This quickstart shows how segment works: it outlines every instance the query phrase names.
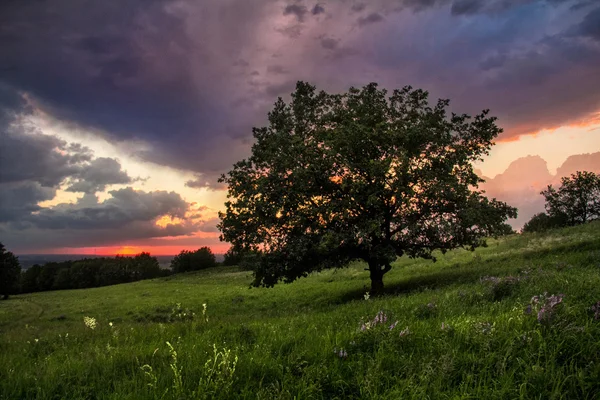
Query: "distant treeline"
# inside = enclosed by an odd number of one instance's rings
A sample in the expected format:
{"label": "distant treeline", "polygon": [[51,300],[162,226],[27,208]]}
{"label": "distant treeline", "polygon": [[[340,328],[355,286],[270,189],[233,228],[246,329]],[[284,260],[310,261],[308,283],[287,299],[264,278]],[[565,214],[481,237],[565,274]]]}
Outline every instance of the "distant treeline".
{"label": "distant treeline", "polygon": [[170,275],[171,271],[160,268],[157,258],[152,256],[148,253],[142,253],[132,257],[126,256],[88,258],[74,261],[52,262],[42,265],[34,265],[21,273],[20,289],[22,293],[26,293],[53,290],[87,288],[104,286],[130,282]]}
{"label": "distant treeline", "polygon": [[42,265],[36,264],[21,272],[17,290],[13,290],[13,293],[19,292],[26,293],[55,290],[88,288],[105,286],[167,276],[177,273],[195,271],[223,265],[236,265],[239,261],[239,257],[231,251],[227,252],[222,263],[216,262],[216,257],[208,247],[203,247],[195,251],[183,251],[172,259],[169,269],[160,268],[158,258],[145,252],[132,256],[98,257],[56,262],[49,262]]}
{"label": "distant treeline", "polygon": [[220,265],[241,265],[243,269],[245,265],[241,257],[230,249],[224,256],[223,262],[219,263],[209,247],[203,247],[195,251],[189,251],[185,250],[171,260],[170,269],[161,268],[158,259],[146,252],[133,256],[97,257],[55,262],[48,262],[42,265],[36,264],[23,271],[17,257],[0,243],[0,297],[6,299],[13,294],[57,290],[90,288],[125,283],[166,276],[177,273],[188,272],[211,268]]}

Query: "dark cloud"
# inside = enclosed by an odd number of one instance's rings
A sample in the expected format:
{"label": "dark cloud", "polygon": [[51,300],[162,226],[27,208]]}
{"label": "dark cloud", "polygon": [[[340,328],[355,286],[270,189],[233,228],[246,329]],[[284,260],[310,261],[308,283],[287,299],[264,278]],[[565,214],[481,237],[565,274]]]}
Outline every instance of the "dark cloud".
{"label": "dark cloud", "polygon": [[290,4],[285,7],[283,13],[284,16],[291,15],[295,15],[298,21],[299,22],[303,22],[304,20],[305,15],[307,14],[308,10],[305,6],[297,4]]}
{"label": "dark cloud", "polygon": [[360,26],[364,26],[372,24],[383,21],[384,17],[380,14],[375,12],[367,15],[366,17],[362,17],[357,20],[358,25]]}
{"label": "dark cloud", "polygon": [[329,50],[333,50],[337,48],[338,46],[339,40],[333,38],[327,37],[321,37],[320,39],[320,43],[323,48]]}
{"label": "dark cloud", "polygon": [[485,93],[489,98],[488,103],[499,114],[501,123],[507,130],[504,137],[530,133],[546,128],[553,128],[567,123],[581,121],[600,109],[600,64],[600,51],[596,48],[578,40],[561,35],[545,38],[539,43],[538,49],[507,57],[502,64],[485,83]]}
{"label": "dark cloud", "polygon": [[83,147],[71,148],[80,152],[67,153],[67,143],[55,137],[37,133],[30,134],[21,132],[11,132],[7,129],[0,132],[0,140],[3,144],[0,148],[0,183],[5,183],[29,181],[34,181],[46,187],[55,187],[68,177],[78,172],[82,161],[88,161],[90,158],[88,150]]}
{"label": "dark cloud", "polygon": [[82,167],[80,171],[71,177],[73,182],[66,190],[73,192],[82,192],[90,194],[105,190],[108,185],[119,184],[127,184],[133,181],[122,168],[119,162],[115,159],[102,157],[94,160]]}
{"label": "dark cloud", "polygon": [[[53,247],[68,247],[118,245],[125,241],[163,237],[169,236],[173,237],[190,235],[200,230],[212,232],[212,220],[193,221],[185,216],[191,210],[190,205],[175,192],[157,191],[147,192],[126,188],[109,192],[111,196],[100,203],[95,195],[86,194],[74,204],[60,204],[42,209],[32,206],[27,210],[15,209],[22,212],[19,220],[9,219],[9,224],[0,225],[0,231],[11,245],[18,248],[23,248],[34,242],[38,248]],[[165,215],[181,219],[182,222],[163,224],[155,223]],[[21,189],[35,191],[37,188],[30,187]],[[37,195],[40,199],[44,197],[42,191]],[[5,216],[2,208],[0,216]],[[26,212],[36,211],[25,216]],[[0,193],[1,200],[5,192]]]}
{"label": "dark cloud", "polygon": [[600,8],[597,8],[586,15],[578,29],[578,33],[582,36],[588,37],[596,40],[600,41]]}
{"label": "dark cloud", "polygon": [[[581,119],[600,108],[597,37],[597,2],[545,0],[386,0],[371,2],[318,3],[336,16],[323,24],[307,24],[315,3],[290,2],[273,9],[272,2],[206,2],[154,0],[123,0],[117,3],[56,0],[49,2],[20,1],[4,2],[0,14],[0,120],[12,121],[15,115],[33,106],[74,127],[91,128],[118,143],[138,139],[146,144],[136,155],[145,160],[194,172],[202,176],[230,168],[231,164],[249,153],[252,126],[262,126],[275,97],[291,93],[297,79],[305,79],[329,91],[339,91],[374,80],[391,89],[408,84],[429,89],[434,97],[448,97],[459,111],[475,112],[490,107],[509,137]],[[35,182],[51,186],[66,176],[75,176],[81,165],[91,162],[85,152],[45,138],[31,144],[11,137],[3,149],[16,143],[24,149],[11,151],[15,154],[38,154],[41,145],[67,148],[31,161],[10,160],[26,169],[0,172],[1,179],[13,182],[37,175]],[[385,21],[385,30],[352,29]],[[265,17],[283,13],[289,16],[283,23]],[[270,63],[285,65],[286,76],[278,73]],[[270,40],[274,29],[286,36]],[[457,25],[456,14],[463,15],[464,24]],[[269,57],[270,53],[279,55],[277,61]],[[314,37],[303,32],[315,29]],[[69,154],[69,163],[59,153]],[[91,184],[80,189],[92,191]]]}
{"label": "dark cloud", "polygon": [[[207,2],[200,6],[193,1],[143,0],[123,0],[117,5],[110,2],[82,2],[71,0],[53,0],[51,7],[47,2],[21,1],[4,2],[0,21],[0,83],[14,98],[25,91],[49,115],[80,127],[97,129],[116,142],[139,139],[150,146],[137,154],[145,160],[200,173],[231,166],[237,155],[226,150],[249,141],[252,125],[264,124],[266,112],[283,84],[274,76],[265,76],[260,89],[244,82],[249,71],[239,72],[252,64],[252,69],[267,68],[260,55],[267,44],[261,42],[261,30],[277,30],[288,38],[302,41],[304,22],[312,12],[320,12],[325,3],[310,3],[310,9],[296,1],[273,11],[293,17],[290,25],[270,24],[263,19],[272,2]],[[494,0],[478,8],[475,0],[386,0],[372,3],[345,2],[346,13],[340,12],[327,24],[320,24],[318,34],[326,38],[340,35],[340,24],[365,26],[388,19],[392,28],[395,9],[401,5],[408,18],[402,23],[409,27],[423,15],[414,11],[431,10],[431,23],[415,25],[418,34],[390,36],[372,44],[365,34],[343,39],[344,47],[330,39],[321,39],[320,44],[330,52],[324,57],[312,54],[308,47],[302,62],[288,67],[289,77],[307,79],[318,85],[335,80],[332,90],[345,90],[351,84],[366,82],[360,71],[372,71],[374,77],[397,84],[423,82],[454,99],[461,88],[448,88],[450,79],[441,76],[473,76],[469,66],[481,64],[493,54],[500,54],[503,46],[519,50],[533,40],[532,29],[542,30],[550,23],[539,16],[546,5],[559,6],[563,3],[550,0]],[[437,27],[450,12],[468,14],[471,23],[457,30],[455,23],[439,32]],[[285,42],[269,51],[288,57],[297,47]],[[412,64],[430,78],[426,82],[405,72]],[[581,28],[583,34],[594,36],[593,14]],[[373,54],[370,48],[387,45],[396,49],[383,55]],[[241,102],[244,111],[231,106],[232,99],[253,99]],[[343,62],[348,56],[354,56],[353,66]],[[476,93],[473,97],[480,103],[484,95]],[[402,36],[411,38],[410,43],[402,43]],[[397,77],[384,77],[393,70]],[[331,77],[328,71],[342,71]],[[404,54],[395,58],[394,51]],[[478,19],[483,12],[487,19]]]}
{"label": "dark cloud", "polygon": [[421,11],[426,9],[431,8],[441,3],[445,3],[448,1],[438,0],[404,0],[404,5],[410,8],[415,11]]}
{"label": "dark cloud", "polygon": [[[15,68],[10,71],[0,71],[0,81],[17,93],[25,91],[36,99],[38,105],[55,118],[87,128],[99,129],[115,142],[137,138],[158,146],[163,153],[164,162],[187,169],[197,168],[198,161],[178,157],[179,149],[189,146],[190,138],[201,143],[205,137],[210,136],[226,117],[218,110],[220,106],[208,84],[205,96],[194,74],[189,57],[191,46],[182,18],[168,1],[124,0],[117,6],[104,2],[86,3],[68,0],[55,0],[51,7],[45,3],[31,2],[13,2],[0,13],[1,31],[19,38],[0,46],[0,60],[6,60]],[[206,61],[207,54],[199,54],[197,59]],[[155,154],[150,152],[145,154],[152,158]]]}
{"label": "dark cloud", "polygon": [[3,184],[16,183],[28,183],[56,189],[66,182],[69,186],[66,190],[73,192],[95,193],[99,191],[104,191],[108,185],[117,184],[127,184],[133,181],[121,167],[120,163],[116,160],[111,158],[94,158],[90,149],[78,143],[68,143],[53,136],[42,134],[38,132],[24,132],[22,127],[10,127],[0,132],[0,139],[2,143],[0,150],[0,188],[4,188]]}
{"label": "dark cloud", "polygon": [[0,224],[7,222],[19,223],[21,221],[32,213],[40,211],[42,208],[37,204],[40,202],[53,199],[56,193],[56,189],[49,187],[45,187],[38,183],[29,181],[29,182],[8,183],[0,184]]}
{"label": "dark cloud", "polygon": [[219,179],[224,172],[210,171],[212,172],[206,172],[201,174],[197,174],[193,180],[187,181],[185,185],[192,188],[206,188],[216,190],[223,190],[227,187],[223,184],[218,182]]}
{"label": "dark cloud", "polygon": [[169,215],[175,217],[184,218],[189,206],[176,192],[159,191],[149,192],[137,191],[131,188],[109,191],[111,197],[102,202],[98,202],[96,197],[92,195],[85,196],[75,204],[61,204],[39,210],[37,214],[29,216],[26,220],[38,229],[74,229],[78,230],[111,229],[119,229],[134,222],[151,222],[164,215]]}
{"label": "dark cloud", "polygon": [[115,37],[105,37],[90,35],[92,36],[86,36],[76,40],[74,46],[74,47],[78,47],[94,55],[106,55],[112,53],[114,49],[118,48],[120,46],[120,42],[119,38]]}
{"label": "dark cloud", "polygon": [[[182,240],[189,238],[192,243],[199,243],[203,240],[193,235],[197,228],[179,224],[174,224],[161,227],[151,222],[143,222],[137,221],[117,229],[89,229],[83,235],[81,230],[69,229],[45,229],[29,228],[16,231],[10,231],[7,236],[0,226],[0,232],[9,247],[21,253],[29,252],[33,242],[38,247],[34,248],[41,251],[67,247],[73,248],[82,247],[120,246],[126,244],[136,244],[140,246],[148,246],[154,239],[158,241],[155,245],[165,245],[164,237],[175,238]],[[167,245],[175,245],[176,241],[168,240]]]}
{"label": "dark cloud", "polygon": [[320,4],[314,4],[316,5],[312,8],[311,13],[314,15],[319,15],[317,14],[325,13],[325,8]]}
{"label": "dark cloud", "polygon": [[483,4],[482,0],[456,0],[452,2],[451,13],[454,15],[475,14],[482,8]]}

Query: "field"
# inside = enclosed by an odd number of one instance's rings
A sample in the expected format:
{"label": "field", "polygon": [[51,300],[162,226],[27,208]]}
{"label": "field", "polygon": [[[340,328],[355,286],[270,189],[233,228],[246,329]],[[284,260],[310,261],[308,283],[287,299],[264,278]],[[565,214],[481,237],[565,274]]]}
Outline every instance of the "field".
{"label": "field", "polygon": [[162,399],[215,398],[290,399],[322,398],[541,399],[600,399],[600,223],[530,235],[516,235],[489,241],[489,246],[473,252],[458,250],[439,257],[438,261],[399,259],[385,278],[386,296],[367,299],[368,275],[364,264],[354,263],[347,268],[315,274],[291,284],[282,284],[270,289],[249,287],[250,273],[231,267],[109,287],[19,295],[0,303],[0,399]]}

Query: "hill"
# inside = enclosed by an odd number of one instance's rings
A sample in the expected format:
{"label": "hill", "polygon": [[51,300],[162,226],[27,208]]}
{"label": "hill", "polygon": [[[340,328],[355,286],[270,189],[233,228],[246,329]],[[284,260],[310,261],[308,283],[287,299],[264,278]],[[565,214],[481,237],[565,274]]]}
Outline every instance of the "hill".
{"label": "hill", "polygon": [[153,280],[100,288],[19,295],[0,303],[0,398],[176,399],[183,398],[486,398],[597,398],[600,394],[600,226],[599,222],[541,234],[515,235],[496,240],[473,253],[463,250],[450,252],[435,262],[400,258],[386,277],[387,296],[364,299],[369,276],[362,263],[353,263],[346,269],[315,274],[291,284],[282,284],[272,289],[249,288],[250,274],[235,267],[219,268]]}

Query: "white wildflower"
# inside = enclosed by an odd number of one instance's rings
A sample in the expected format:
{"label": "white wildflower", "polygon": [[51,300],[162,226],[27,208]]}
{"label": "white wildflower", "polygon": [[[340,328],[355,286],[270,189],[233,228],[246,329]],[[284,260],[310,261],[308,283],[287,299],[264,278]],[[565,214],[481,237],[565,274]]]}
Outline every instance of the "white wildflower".
{"label": "white wildflower", "polygon": [[84,322],[85,325],[89,328],[93,330],[94,329],[97,327],[97,322],[95,318],[86,316],[86,317],[83,318]]}

